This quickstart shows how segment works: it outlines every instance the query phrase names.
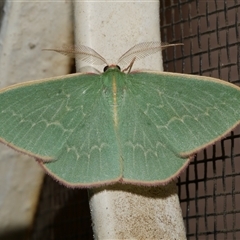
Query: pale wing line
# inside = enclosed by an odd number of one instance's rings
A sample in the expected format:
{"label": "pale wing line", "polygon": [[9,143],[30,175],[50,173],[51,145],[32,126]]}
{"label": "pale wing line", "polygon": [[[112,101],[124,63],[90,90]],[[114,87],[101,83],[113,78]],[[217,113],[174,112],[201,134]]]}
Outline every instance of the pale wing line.
{"label": "pale wing line", "polygon": [[[90,166],[91,156],[92,150],[93,152],[96,148],[98,150],[99,156],[99,164],[101,171],[103,168],[102,164],[102,160],[103,160],[101,156],[102,152],[102,149],[105,147],[109,147],[109,145],[105,143],[100,143],[99,138],[99,128],[98,131],[95,131],[95,130],[91,128],[91,131],[88,132],[88,147],[90,150],[88,154],[88,160],[89,158],[88,165],[88,172],[91,171]],[[95,135],[97,134],[98,138],[98,145],[96,145],[92,146],[90,142],[90,135],[93,133],[91,132],[95,132],[94,136]],[[96,102],[92,109],[96,109],[99,107],[99,99],[97,100],[96,98]],[[93,112],[96,112],[93,110],[91,112],[91,116]],[[84,145],[83,143],[82,146]]]}
{"label": "pale wing line", "polygon": [[[167,128],[168,128],[168,126],[172,123],[176,121],[181,121],[183,125],[184,124],[187,127],[192,134],[192,136],[193,134],[195,139],[196,139],[198,138],[194,135],[192,130],[190,129],[189,128],[184,122],[184,118],[194,118],[190,115],[187,115],[185,114],[181,116],[177,113],[175,108],[173,107],[171,103],[168,102],[166,98],[165,98],[166,100],[167,105],[168,103],[169,109],[170,107],[173,111],[178,117],[179,118],[175,117],[171,118],[166,124],[166,125],[162,127]],[[159,129],[158,125],[157,128]],[[165,96],[168,97],[168,95]]]}
{"label": "pale wing line", "polygon": [[[202,108],[199,107],[195,105],[191,104],[190,103],[183,100],[181,100],[180,103],[185,103],[187,105],[193,106],[196,109],[200,110],[201,113],[203,111]],[[217,107],[215,106],[217,105],[211,105],[211,107],[204,108],[207,110],[210,109],[218,110],[218,112],[222,113],[220,112],[222,111],[219,111]],[[174,98],[169,95],[166,95],[163,90],[163,94],[167,97],[171,99],[175,100]],[[204,94],[205,94],[209,95],[212,99],[213,100],[215,101],[216,100],[212,98],[212,95],[205,92]],[[190,115],[186,115],[186,117],[188,117],[193,118],[191,113]],[[197,118],[199,118],[199,116],[203,116],[205,114],[198,114]],[[207,106],[208,104],[208,102],[204,100],[206,99],[202,98],[201,99],[206,102],[207,102]],[[189,112],[185,106],[184,105],[184,104],[181,105],[184,106],[185,109]],[[182,120],[184,119],[184,115],[179,119],[183,119]],[[171,106],[172,110],[173,109],[171,104],[168,105]],[[151,88],[153,89],[151,90],[157,90],[155,89]],[[206,111],[203,112],[206,113]],[[218,123],[217,120],[216,122]],[[195,102],[197,102],[196,100]],[[207,112],[209,112],[208,110]]]}
{"label": "pale wing line", "polygon": [[[109,145],[105,143],[101,143],[100,145],[95,145],[90,148],[90,152],[83,151],[82,150],[80,156],[78,150],[76,150],[78,154],[79,158],[82,155],[86,155],[88,159],[90,160],[89,155],[91,155],[91,153],[95,148],[102,149],[104,145],[108,145],[107,146]],[[68,139],[70,138],[74,131],[74,130],[78,128],[80,124],[84,121],[84,119],[91,115],[94,110],[91,111],[90,110],[88,115],[83,116],[82,121],[77,124],[73,129],[73,130],[72,134],[69,135],[65,142],[65,145],[66,143],[68,147],[69,145],[67,143]],[[86,140],[82,142],[80,148],[82,149],[83,147],[86,143],[88,140],[88,144],[87,144],[88,146],[91,144],[89,143],[91,131],[89,131],[88,134],[88,138],[84,139]],[[94,109],[98,107],[98,100],[96,97],[95,104],[91,105],[93,106],[92,109]],[[100,161],[100,165],[102,165],[101,162],[102,158]],[[89,161],[88,162],[88,170],[89,168]],[[100,88],[98,91],[100,92]],[[100,76],[99,74],[98,76]],[[84,153],[86,154],[83,154]],[[77,164],[77,161],[76,162]]]}
{"label": "pale wing line", "polygon": [[[204,116],[207,112],[207,115],[209,111],[213,109],[214,110],[219,110],[212,106],[210,107],[205,107],[205,111],[202,110],[202,108],[198,107],[195,105],[185,101],[181,100],[180,102],[179,100],[179,104],[181,104],[189,114],[184,114],[181,116],[180,116],[179,120],[182,120],[183,124],[185,124],[187,126],[184,122],[184,119],[187,118],[195,119],[194,115],[191,114],[191,113],[185,105],[188,105],[198,110],[205,113],[200,114],[200,113],[196,116],[197,120],[199,124],[200,125],[201,125],[204,130],[205,128],[205,127],[202,123],[198,121],[199,118],[199,117]],[[175,119],[170,119],[167,123],[167,124],[163,126],[158,126],[161,127],[166,127],[173,122],[177,120],[177,119],[173,118]],[[171,104],[168,104],[174,111],[177,115],[177,111],[176,113],[175,108],[173,108]],[[187,127],[191,132],[192,132],[191,129],[190,129]],[[169,98],[171,98],[170,96]]]}
{"label": "pale wing line", "polygon": [[[205,111],[204,111],[200,108],[195,106],[196,105],[191,104],[188,102],[181,100],[181,102],[185,103],[181,105],[184,106],[187,111],[189,112],[185,106],[184,104],[188,105],[192,106],[197,109],[199,109],[201,112],[205,112],[202,114],[198,114],[197,118],[202,117],[200,116],[204,116],[204,113],[208,113],[207,114],[212,110],[219,112],[220,117],[221,116],[225,116],[226,115],[222,115],[222,113],[217,106],[217,104],[215,103],[214,105],[210,104],[212,105],[208,107],[205,107]],[[212,98],[212,94],[208,93],[204,93],[207,95],[211,97],[213,102],[216,102],[216,100],[217,99]],[[201,98],[202,101],[206,102],[206,104],[201,104],[204,106],[209,105],[209,102],[204,100],[206,99],[205,98]],[[221,125],[218,123],[220,122],[214,119],[210,119],[216,123],[216,125]],[[219,100],[218,103],[220,102],[221,105],[225,105],[220,101]],[[204,126],[199,122],[203,127],[205,130],[205,126]],[[169,98],[171,98],[170,95]],[[196,100],[195,102],[197,102]]]}
{"label": "pale wing line", "polygon": [[99,163],[99,165],[101,170],[103,169],[102,164],[102,159],[101,154],[102,150],[106,145],[108,148],[108,144],[104,143],[100,143],[98,137],[98,145],[96,145],[92,146],[90,142],[90,134],[91,136],[92,132],[95,132],[95,134],[93,135],[97,136],[95,135],[99,136],[99,131],[95,131],[95,130],[91,128],[91,131],[88,131],[88,148],[91,150],[87,153],[88,157],[88,170],[87,170],[89,174],[89,171],[91,171],[90,164],[91,160],[91,156],[92,150],[93,152],[96,148],[98,150],[99,158],[98,157]]}
{"label": "pale wing line", "polygon": [[[147,115],[146,114],[144,110],[142,110],[137,102],[137,101],[134,100],[135,104],[141,113],[142,112],[145,116],[146,117],[151,120],[151,121],[156,128],[157,130],[157,125],[155,125],[155,124],[149,116]],[[132,84],[131,78],[132,80],[132,78],[133,77],[128,75],[129,84]],[[161,141],[157,142],[164,146],[166,145]],[[131,90],[129,89],[131,88],[128,88],[132,95],[135,96]],[[139,85],[143,85],[144,86],[141,82],[138,82]],[[153,88],[151,88],[155,90],[157,89]],[[154,145],[152,143],[151,143],[152,145],[153,147]],[[156,149],[157,144],[155,147]],[[152,142],[150,140],[148,141]],[[144,89],[143,87],[142,90]],[[147,93],[149,93],[148,91]]]}
{"label": "pale wing line", "polygon": [[[52,121],[51,123],[51,119],[53,119],[56,114],[61,110],[65,103],[65,100],[61,100],[54,102],[55,105],[58,101],[60,104],[60,105],[57,110],[56,110],[54,115],[52,116],[51,117],[50,121],[49,121],[42,117],[44,113],[52,106],[48,106],[45,111],[40,114],[40,118],[41,116],[42,118],[43,119],[33,124],[36,125],[41,123],[45,123],[45,127],[44,129],[36,140],[34,145],[32,146],[36,146],[38,143],[38,142],[42,137],[45,133],[49,127],[50,126],[55,125],[53,126],[59,127],[63,130],[61,134],[63,136],[66,132],[71,133],[71,129],[65,129],[63,125],[58,121]],[[25,136],[27,134],[26,132]],[[47,141],[48,140],[44,141],[47,142]],[[30,142],[28,145],[29,146]]]}
{"label": "pale wing line", "polygon": [[[171,119],[164,125],[159,126],[159,125],[154,124],[157,129],[163,128],[167,128],[170,123],[177,120],[182,121],[184,125],[183,119],[184,121],[184,115],[179,118],[179,116],[179,115],[168,101],[166,99],[166,101],[170,107],[175,113],[178,117],[178,118],[172,119]],[[169,96],[164,93],[162,95],[161,93],[161,97],[166,96],[165,99]],[[169,136],[168,138],[166,134],[164,134],[165,138],[169,141],[167,142],[172,142],[170,141],[169,140]],[[158,113],[152,109],[153,113],[154,111],[156,116],[157,115],[159,118],[159,113]],[[194,118],[191,115],[186,115],[186,117]],[[145,112],[145,110],[141,110],[145,115],[146,116],[147,116]],[[196,140],[197,138],[190,129],[190,131],[192,132],[192,136],[193,134]],[[155,91],[157,89],[153,89],[153,88],[151,89]],[[160,97],[160,95],[158,96]],[[150,118],[149,116],[148,118]]]}
{"label": "pale wing line", "polygon": [[[183,115],[182,119],[183,121],[183,125],[184,123],[187,128],[188,128],[191,133],[192,137],[194,137],[197,143],[198,142],[199,142],[197,137],[193,132],[184,122],[184,118],[187,116],[193,119],[195,119],[191,116],[193,115]],[[207,127],[203,125],[199,120],[198,123],[205,132],[209,132],[208,131]],[[220,113],[219,115],[221,116],[221,111],[217,110],[219,109],[215,107],[209,107],[211,108],[207,107],[209,108],[205,108],[205,110],[213,108],[216,112],[216,110]],[[173,122],[177,120],[175,119],[174,118],[171,122],[171,119],[167,124],[167,125],[161,127],[164,128],[166,126],[170,125]],[[188,105],[190,105],[196,108],[195,105],[191,104],[187,103],[189,102],[182,101],[180,102],[184,102]],[[219,122],[216,121],[218,120],[212,119],[216,124],[217,125],[219,125]],[[182,105],[187,111],[188,112],[190,113],[187,109],[183,103]],[[200,147],[203,145],[199,143],[199,147]],[[199,114],[198,117],[201,115],[205,115],[203,114]],[[169,105],[171,107],[172,107],[170,103]],[[201,109],[200,109],[201,111],[203,110]],[[211,94],[210,96],[212,96]],[[172,99],[174,99],[173,97]],[[197,109],[199,109],[198,107]],[[168,139],[169,141],[169,138]]]}
{"label": "pale wing line", "polygon": [[[66,93],[65,95],[67,98],[63,100],[56,101],[53,103],[62,102],[55,114],[57,114],[58,110],[59,112],[60,110],[63,106],[64,105],[68,106],[69,109],[68,103],[69,101],[69,96],[68,98]],[[37,140],[36,139],[36,144],[37,142],[47,130],[48,126],[53,124],[55,123],[50,123],[45,119],[46,120],[42,120],[37,123],[44,122],[46,123],[46,126],[44,130]],[[66,132],[70,132],[69,133],[68,139],[72,133],[73,133],[75,128],[69,129],[65,129],[62,124],[58,124],[62,127],[63,131],[62,134],[63,136]],[[77,107],[74,109],[75,113],[76,111],[75,116],[78,115],[78,114],[76,110],[82,107]],[[80,89],[76,88],[73,92],[73,93],[78,91]],[[85,91],[91,87],[89,85],[89,88],[85,88]],[[67,140],[66,139],[65,143],[62,144],[62,146],[64,146]],[[79,153],[77,152],[76,156],[79,156]],[[64,85],[60,88],[64,89]],[[45,110],[49,110],[47,109],[51,107],[52,106],[50,106]],[[54,115],[50,118],[53,119]],[[84,116],[83,110],[82,112],[83,116]],[[81,97],[82,93],[81,95],[78,96]],[[40,114],[42,115],[45,113]],[[72,119],[73,120],[74,116]]]}
{"label": "pale wing line", "polygon": [[[183,159],[187,159],[187,157],[182,157],[180,156],[174,151],[163,143],[161,140],[161,139],[158,141],[156,141],[156,144],[152,144],[154,143],[148,138],[145,138],[149,141],[151,148],[155,150],[154,151],[152,150],[150,151],[156,156],[158,156],[158,150],[159,152],[161,150],[161,155],[162,154],[165,152],[160,149],[162,149],[164,148],[168,151],[172,152],[176,157],[179,157]],[[149,147],[147,149],[146,147],[141,145],[142,144],[133,144],[132,141],[129,141],[125,143],[125,145],[129,145],[133,148],[134,154],[135,152],[135,147],[139,145],[141,146],[144,151],[146,157],[146,153],[148,153]],[[136,101],[134,101],[137,107],[138,111],[142,112],[145,116],[146,117],[152,122],[154,126],[156,126],[152,121],[150,117],[146,115],[144,111],[140,108],[138,104],[136,104]],[[160,166],[161,164],[161,159],[163,158],[157,157],[157,161]],[[146,132],[142,130],[141,131],[143,135],[143,136],[147,136]],[[147,167],[147,159],[145,156],[145,164]],[[162,148],[159,149],[159,144]],[[146,148],[147,150],[147,151],[145,150]],[[149,168],[150,167],[146,168],[149,169]],[[135,154],[133,155],[135,156]],[[135,159],[135,157],[133,158]],[[135,164],[135,161],[134,162]]]}
{"label": "pale wing line", "polygon": [[[22,114],[16,113],[13,109],[12,111],[12,107],[18,103],[19,103],[19,101],[15,103],[10,105],[5,111],[4,109],[4,113],[7,113],[8,112],[12,114],[13,117],[14,115],[20,117],[22,120],[27,118],[28,116],[33,114],[35,112],[39,111],[39,109],[44,108],[46,108],[44,112],[48,109],[47,107],[43,106],[39,108],[35,109],[35,111],[31,111],[29,114],[24,117],[23,116]],[[19,111],[19,112],[24,109],[27,109],[30,104],[31,106],[32,102],[28,102],[28,104],[23,106]],[[35,124],[35,122],[28,120],[24,120],[25,122],[29,122],[31,124]],[[29,98],[29,94],[26,98],[25,96],[26,99]],[[35,95],[35,93],[32,93],[32,95]],[[42,115],[41,113],[40,117]],[[38,120],[40,118],[39,116]]]}
{"label": "pale wing line", "polygon": [[[134,143],[130,142],[132,146],[136,147],[136,145],[140,145],[142,148],[143,149],[144,149],[142,145],[137,143],[138,144],[132,144]],[[135,125],[133,140],[134,138],[134,142],[136,137],[135,136],[136,129],[136,126]],[[143,131],[144,134],[142,135],[147,136],[145,132]],[[150,139],[146,138],[149,142],[151,142]],[[145,116],[147,116],[142,110],[140,111],[143,112]],[[151,143],[152,147],[153,147],[153,146]],[[137,106],[139,106],[138,104]]]}
{"label": "pale wing line", "polygon": [[[239,100],[235,97],[234,96],[234,100],[239,103]],[[232,108],[232,106],[229,107],[233,110],[234,113],[236,110],[237,109]]]}
{"label": "pale wing line", "polygon": [[[16,114],[15,111],[12,110],[12,107],[15,107],[13,106],[19,103],[19,101],[17,101],[13,104],[9,105],[9,107],[7,107],[4,111],[3,109],[2,113],[11,113],[13,115],[20,116],[20,118],[22,118],[22,114]],[[28,108],[28,106],[32,104],[31,103],[30,101],[27,105],[23,106],[20,110],[25,109],[23,108]],[[22,100],[28,98],[29,96],[29,95],[24,98],[22,98]],[[33,92],[32,95],[34,95]]]}
{"label": "pale wing line", "polygon": [[[159,142],[157,142],[156,146],[155,145],[155,150],[153,150],[154,148],[154,144],[152,144],[152,142],[147,136],[145,132],[145,131],[140,128],[136,127],[136,125],[135,125],[133,133],[133,141],[137,143],[133,143],[131,140],[127,141],[125,145],[127,145],[131,147],[133,152],[133,164],[135,167],[138,162],[137,163],[137,159],[135,154],[137,150],[137,148],[139,148],[144,152],[144,156],[145,166],[147,166],[148,165],[147,156],[150,153],[155,154],[153,155],[158,156],[156,148]],[[138,142],[136,142],[135,132],[136,133],[138,128],[141,132],[143,136],[144,139],[144,145],[143,145]],[[146,146],[147,144],[145,143],[147,139],[151,147],[150,148]],[[160,163],[160,159],[158,159],[158,163]],[[149,168],[147,168],[148,174],[149,172]],[[162,143],[161,145],[163,145]]]}
{"label": "pale wing line", "polygon": [[[145,164],[146,166],[148,162],[147,161],[147,155],[150,153],[154,154],[156,156],[157,160],[159,166],[161,166],[161,156],[160,157],[158,153],[159,145],[161,146],[160,149],[164,148],[165,149],[166,149],[166,145],[164,144],[160,141],[156,141],[155,150],[154,152],[151,148],[150,151],[148,148],[146,153],[144,150],[145,156]],[[152,142],[150,140],[147,136],[146,132],[144,130],[143,132],[144,138],[146,138],[151,144],[153,146]],[[161,155],[162,154],[163,151],[161,151]]]}
{"label": "pale wing line", "polygon": [[[18,102],[14,103],[16,104],[11,104],[8,108],[4,110],[5,114],[7,112],[9,112],[13,115],[11,116],[15,115],[19,116],[22,120],[27,118],[25,117],[23,118],[22,114],[16,114],[12,109]],[[36,141],[36,142],[40,139],[42,135],[47,129],[47,125],[49,125],[49,120],[48,122],[45,118],[44,120],[38,121],[38,123],[43,122],[47,123],[46,124],[46,127],[45,127],[43,132],[42,133]],[[35,110],[36,112],[40,110],[41,108],[46,109],[40,114],[42,115],[39,115],[38,119],[42,118],[40,117],[52,106],[44,107],[44,106]],[[62,125],[62,124],[57,125],[60,126],[61,126],[63,130],[64,130],[62,134],[64,134],[64,132],[69,132],[71,133],[77,128],[78,124],[75,128],[68,130],[70,129],[65,129]],[[60,100],[53,103],[59,102],[62,102],[61,106],[58,108],[58,112],[61,109],[64,103],[64,101],[62,100]],[[23,138],[32,130],[32,126],[30,129],[20,138]],[[35,124],[35,125],[37,124],[29,120],[23,120],[30,123],[30,125]],[[13,142],[16,138],[19,135],[15,135],[14,139],[10,142]],[[35,112],[32,112],[28,114],[28,116],[33,114]],[[22,108],[21,109],[29,107],[26,105]],[[25,99],[29,98],[29,95],[24,98]],[[70,133],[69,135],[70,136],[66,139],[65,144],[67,140],[71,135]],[[31,102],[29,102],[29,105],[31,105]],[[18,123],[18,125],[16,127],[20,125]],[[74,90],[77,91],[78,89]],[[34,93],[31,94],[34,95]],[[77,111],[76,114],[77,116]],[[52,124],[51,122],[50,125]],[[89,87],[90,89],[90,86]]]}
{"label": "pale wing line", "polygon": [[[195,142],[199,142],[198,140],[200,139],[195,135],[197,134],[193,132],[191,128],[188,127],[188,125],[186,125],[184,119],[189,117],[189,118],[194,120],[194,116],[193,118],[194,115],[185,115],[187,114],[183,115],[182,119],[183,121],[183,123],[189,131],[190,133],[191,131],[191,137],[192,137],[197,141]],[[206,132],[208,132],[208,130],[206,126],[201,123],[201,121],[199,121],[198,119],[196,120],[198,124],[201,128],[203,130]],[[184,104],[181,104],[188,113],[191,114],[191,113]],[[203,116],[205,115],[203,114],[198,114],[198,117]],[[198,145],[201,146],[201,144]],[[206,108],[209,109],[211,108]],[[169,124],[171,123],[170,121]]]}
{"label": "pale wing line", "polygon": [[[147,168],[147,173],[149,176],[149,169],[147,160],[147,156],[149,152],[149,149],[146,149],[145,145],[144,147],[144,151],[145,149],[144,154],[145,168],[146,170]],[[145,135],[145,131],[143,131],[143,135]]]}
{"label": "pale wing line", "polygon": [[[150,119],[152,123],[156,126],[157,129],[159,127],[156,125],[154,124],[156,123],[152,122],[151,118],[146,115],[145,113],[146,112],[142,110],[136,102],[135,100],[135,104],[139,107],[138,108],[146,117]],[[169,143],[169,138],[165,136],[167,135],[165,133],[164,135],[165,137],[168,141]],[[173,153],[176,152],[171,149],[168,149],[171,150]],[[193,118],[191,115],[189,116],[192,118]],[[154,88],[151,89],[156,90]],[[202,128],[207,129],[205,127]],[[196,135],[194,134],[193,134],[194,136]],[[220,112],[219,109],[218,111]],[[160,142],[162,143],[161,140]],[[130,80],[129,82],[131,82]]]}
{"label": "pale wing line", "polygon": [[[157,127],[150,117],[147,115],[145,113],[140,107],[137,102],[137,101],[134,100],[135,104],[136,105],[138,110],[143,113],[145,117],[149,119],[151,122],[156,128],[157,130]],[[156,149],[158,144],[160,143],[160,144],[164,146],[166,145],[162,142],[165,142],[161,140],[156,142],[158,143],[154,145],[152,143],[152,146],[155,146],[155,150]],[[176,155],[176,153],[171,148],[167,147],[168,150],[171,151]],[[134,96],[134,95],[130,89],[129,87],[129,92],[130,90],[133,96]],[[169,139],[166,137],[164,138],[168,140],[169,143]]]}
{"label": "pale wing line", "polygon": [[[83,151],[79,151],[82,152],[79,154],[79,152],[76,148],[75,145],[71,146],[69,145],[68,141],[71,137],[75,130],[81,125],[84,120],[85,119],[90,115],[91,115],[93,111],[89,111],[89,113],[87,114],[83,114],[83,117],[81,122],[78,122],[78,125],[77,123],[73,129],[72,127],[72,131],[69,135],[65,140],[63,147],[65,146],[68,149],[74,151],[77,157],[75,164],[78,164],[78,159],[82,156],[84,155],[87,156],[88,162],[88,170],[89,168],[89,155],[91,155],[92,148],[91,150],[90,148],[90,152]],[[79,150],[83,148],[83,147],[89,139],[90,131],[88,133],[88,137],[80,144],[80,148]],[[62,165],[62,170],[63,168],[64,170],[67,165],[67,161],[63,161],[65,162]],[[96,108],[97,106],[97,98],[96,101],[93,105],[92,105],[94,109],[94,105],[95,105]],[[60,150],[59,154],[56,155],[56,159],[60,155],[62,150]],[[92,84],[88,89],[91,88],[92,85],[95,84],[95,80]],[[74,90],[76,91],[80,90],[78,89]],[[81,97],[82,94],[78,96]],[[99,76],[101,75],[97,75],[95,76]],[[76,114],[77,116],[77,112],[76,110]],[[89,146],[89,144],[86,145]],[[83,110],[82,113],[84,110],[83,108]]]}
{"label": "pale wing line", "polygon": [[[29,120],[25,120],[26,117],[24,117],[24,119],[22,114],[18,114],[18,113],[16,114],[14,110],[13,112],[12,108],[11,111],[8,112],[11,112],[13,118],[14,116],[14,115],[19,117],[20,119],[21,117],[21,121],[20,122],[22,122],[22,121],[30,123],[30,125],[36,124],[33,121]],[[19,110],[21,110],[28,107],[28,106],[32,104],[30,101],[29,103],[22,108]],[[19,123],[18,124],[18,125],[10,131],[9,132],[9,133],[13,132],[15,128],[19,127]],[[12,142],[18,137],[17,133],[11,142]],[[22,138],[32,129],[30,127],[29,130],[24,134]],[[45,108],[44,112],[48,111],[47,110],[47,108],[43,107],[44,108]],[[29,114],[26,116],[32,115],[30,114],[34,113],[34,111]],[[40,118],[39,116],[38,120]]]}
{"label": "pale wing line", "polygon": [[[46,127],[45,125],[44,132],[43,130],[37,139],[36,139],[35,143],[36,145],[38,141],[42,136],[50,125],[55,125],[62,128],[63,130],[63,134],[66,132],[71,132],[71,130],[67,129],[65,129],[62,125],[62,124],[55,122],[56,123],[52,122],[49,123],[49,121],[45,119],[41,119],[41,118],[43,115],[51,106],[44,107],[44,106],[39,108],[34,111],[33,111],[24,117],[22,117],[22,114],[18,114],[20,117],[21,115],[21,121],[28,122],[31,126],[32,124],[31,128],[29,128],[27,132],[23,133],[25,134],[21,136],[21,139],[23,139],[29,132],[33,130],[34,126],[41,123],[45,123]],[[39,115],[37,122],[33,122],[32,120],[26,120],[28,116],[33,114],[34,112],[38,112],[41,108],[45,110]],[[62,103],[58,110],[58,112],[60,108],[61,108],[64,103],[62,100],[59,100],[53,103],[61,102],[63,102]],[[16,134],[14,138],[11,142],[15,141],[15,139],[19,136],[20,132],[17,136]],[[28,102],[30,103],[26,106],[25,104],[24,108],[27,108],[28,105],[31,105],[31,102]],[[29,146],[30,142],[29,142],[27,146],[25,147]],[[15,129],[11,130],[14,131],[14,130]],[[33,93],[32,95],[34,95]],[[23,109],[22,107],[21,109]],[[40,118],[40,122],[39,120]],[[18,125],[19,127],[19,124]]]}

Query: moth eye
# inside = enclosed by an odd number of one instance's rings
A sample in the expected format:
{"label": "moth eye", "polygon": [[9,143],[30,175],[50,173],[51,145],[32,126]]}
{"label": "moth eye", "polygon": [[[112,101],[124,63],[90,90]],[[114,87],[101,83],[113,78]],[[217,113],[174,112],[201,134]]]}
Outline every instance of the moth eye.
{"label": "moth eye", "polygon": [[108,70],[109,66],[108,65],[104,67],[103,72],[106,72]]}
{"label": "moth eye", "polygon": [[117,65],[116,64],[116,68],[121,71],[121,68]]}

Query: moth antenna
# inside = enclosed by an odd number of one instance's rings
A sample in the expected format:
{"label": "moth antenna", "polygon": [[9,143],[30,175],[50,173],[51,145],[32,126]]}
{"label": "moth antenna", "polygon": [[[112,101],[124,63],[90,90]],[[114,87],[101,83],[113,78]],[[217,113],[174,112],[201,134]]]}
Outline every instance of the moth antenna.
{"label": "moth antenna", "polygon": [[138,60],[162,50],[168,47],[174,46],[183,45],[182,43],[172,44],[156,42],[144,42],[136,45],[131,48],[121,56],[118,60],[118,64],[122,63],[123,64],[129,64],[129,62],[132,62],[134,58],[137,60]]}
{"label": "moth antenna", "polygon": [[63,47],[58,49],[44,49],[42,50],[49,51],[54,51],[70,57],[81,60],[87,63],[97,65],[104,65],[102,64],[108,65],[107,61],[98,53],[96,51],[89,47],[83,45],[79,45],[73,46],[63,45]]}
{"label": "moth antenna", "polygon": [[128,71],[126,72],[130,73],[133,65],[136,59],[136,57],[135,56],[129,65],[127,65],[129,66],[122,70],[122,72]]}

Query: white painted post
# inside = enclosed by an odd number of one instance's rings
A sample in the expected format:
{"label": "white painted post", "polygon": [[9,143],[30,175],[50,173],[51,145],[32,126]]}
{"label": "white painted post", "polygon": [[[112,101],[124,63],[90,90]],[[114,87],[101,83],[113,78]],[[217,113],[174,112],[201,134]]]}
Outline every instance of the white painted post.
{"label": "white painted post", "polygon": [[[90,196],[90,205],[93,223],[93,227],[95,239],[165,239],[169,240],[178,239],[186,239],[183,221],[175,183],[171,183],[163,187],[138,187],[131,185],[125,185],[117,184],[113,186],[92,189]],[[159,1],[155,0],[147,1],[79,1],[75,0],[75,41],[93,48],[109,61],[109,63],[114,63],[124,52],[137,43],[149,41],[160,41],[159,6]],[[157,54],[137,62],[133,68],[152,69],[162,71],[162,63],[161,54]],[[80,69],[84,63],[77,61],[77,69]]]}
{"label": "white painted post", "polygon": [[[70,68],[70,60],[63,56],[42,51],[42,48],[52,47],[56,45],[71,42],[72,34],[70,13],[71,7],[71,3],[64,3],[25,1],[6,1],[4,8],[0,32],[0,88],[17,83],[25,81],[67,74]],[[14,151],[0,143],[0,239],[23,239],[28,233],[32,226],[39,197],[43,178],[43,172],[41,168],[34,159]]]}

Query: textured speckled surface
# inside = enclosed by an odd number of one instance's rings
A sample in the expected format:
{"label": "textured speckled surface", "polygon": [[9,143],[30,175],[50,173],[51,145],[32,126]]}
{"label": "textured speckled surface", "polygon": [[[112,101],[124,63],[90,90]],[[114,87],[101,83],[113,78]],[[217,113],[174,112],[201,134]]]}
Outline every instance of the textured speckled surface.
{"label": "textured speckled surface", "polygon": [[168,239],[170,240],[177,239],[181,240],[186,239],[184,226],[182,220],[182,215],[177,194],[176,193],[177,188],[175,183],[174,182],[162,187],[143,187],[127,185],[114,185],[107,188],[95,189],[92,190],[92,195],[90,199],[92,213],[92,217],[95,219],[93,227],[96,239]]}
{"label": "textured speckled surface", "polygon": [[[68,3],[49,3],[15,2],[7,1],[4,7],[3,16],[1,25],[0,38],[0,88],[5,86],[24,81],[65,74],[69,71],[69,60],[60,55],[42,51],[43,48],[56,46],[56,41],[59,44],[66,42],[70,42],[72,37],[71,22],[71,5]],[[9,239],[21,239],[21,236],[25,237],[32,224],[42,182],[43,172],[39,165],[32,159],[14,151],[1,144],[0,147],[0,239]]]}

